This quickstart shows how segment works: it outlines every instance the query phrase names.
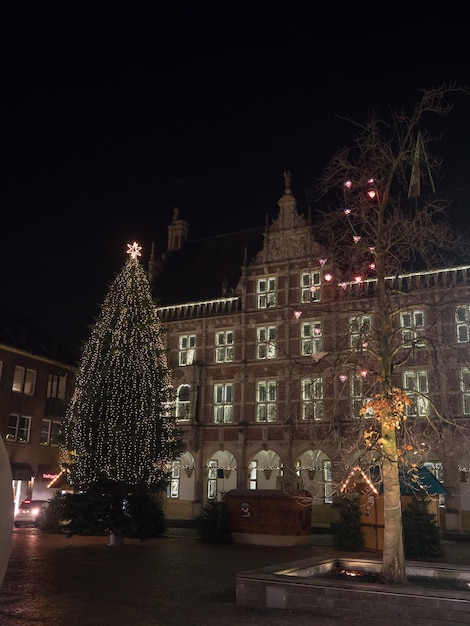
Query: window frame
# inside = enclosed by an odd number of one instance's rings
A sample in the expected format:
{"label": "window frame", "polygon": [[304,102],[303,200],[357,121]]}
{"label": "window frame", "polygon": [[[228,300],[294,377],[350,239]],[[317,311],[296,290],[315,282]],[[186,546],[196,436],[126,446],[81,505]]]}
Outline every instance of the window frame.
{"label": "window frame", "polygon": [[35,391],[37,371],[36,370],[19,365],[15,365],[11,390],[15,393],[21,393],[25,395],[34,396]]}
{"label": "window frame", "polygon": [[213,392],[213,408],[214,424],[233,424],[233,391],[234,386],[232,382],[223,382],[221,383],[214,383]]}
{"label": "window frame", "polygon": [[[457,339],[457,343],[468,343],[470,340],[470,307],[466,305],[458,305],[455,310],[455,319]],[[459,318],[459,311],[464,311],[463,319]],[[460,331],[465,330],[465,337],[462,339]]]}
{"label": "window frame", "polygon": [[[406,311],[402,311],[400,314],[400,324],[402,341],[403,347],[408,348],[415,347],[421,347],[425,346],[425,342],[422,338],[424,337],[426,320],[424,310],[420,309],[413,309]],[[422,324],[417,323],[417,316],[422,316]],[[409,326],[407,323],[405,316],[409,316]]]}
{"label": "window frame", "polygon": [[196,355],[196,347],[197,343],[195,334],[188,334],[184,335],[179,335],[178,342],[178,360],[179,366],[186,366],[191,365],[194,363]]}
{"label": "window frame", "polygon": [[372,315],[368,314],[362,314],[349,318],[349,345],[352,350],[359,351],[367,349],[372,326]]}
{"label": "window frame", "polygon": [[302,421],[320,421],[324,419],[324,391],[323,378],[319,376],[313,379],[311,378],[304,378],[301,382],[301,397],[302,405],[301,413]]}
{"label": "window frame", "polygon": [[[26,444],[30,442],[31,431],[32,417],[23,415],[16,413],[10,413],[8,422],[7,431],[5,438],[6,443],[17,443]],[[27,432],[26,438],[22,438],[18,435],[20,431]],[[15,430],[13,437],[10,437],[12,427]],[[13,427],[12,418],[16,418],[16,423]],[[21,427],[21,423],[24,419],[24,425]]]}
{"label": "window frame", "polygon": [[[190,421],[191,399],[191,385],[187,383],[182,383],[177,389],[175,399],[175,416],[177,421]],[[183,390],[187,392],[187,398],[181,399],[181,395]],[[181,408],[184,408],[184,417],[180,416]]]}
{"label": "window frame", "polygon": [[[277,346],[276,342],[277,336],[277,326],[260,326],[256,328],[257,348],[256,352],[258,360],[266,360],[275,359],[277,356]],[[262,336],[264,333],[264,339]]]}
{"label": "window frame", "polygon": [[216,331],[215,336],[215,363],[233,362],[234,358],[234,330],[228,330],[224,331]]}
{"label": "window frame", "polygon": [[300,274],[300,288],[301,296],[300,300],[302,304],[322,301],[321,300],[322,282],[322,273],[319,268],[314,270],[305,271]]}
{"label": "window frame", "polygon": [[[420,370],[407,370],[403,372],[403,383],[404,391],[412,402],[412,405],[406,407],[406,416],[415,418],[422,417],[429,417],[430,413],[430,404],[428,396],[429,394],[429,379],[427,370],[418,369]],[[416,384],[416,388],[411,387],[408,382],[413,379]],[[424,379],[425,381],[426,390],[423,390],[421,384]]]}
{"label": "window frame", "polygon": [[263,380],[257,381],[256,390],[256,423],[273,423],[277,421],[277,381],[273,380]]}
{"label": "window frame", "polygon": [[[323,341],[322,320],[307,320],[301,323],[300,333],[301,337],[301,352],[302,356],[311,356],[315,354],[323,352]],[[311,332],[310,334],[306,332],[308,327],[311,327]]]}
{"label": "window frame", "polygon": [[[41,446],[45,446],[58,447],[59,443],[58,436],[61,425],[60,421],[48,418],[42,418],[41,422],[40,443]],[[43,439],[43,433],[46,432],[44,426],[47,425],[47,435],[44,441]]]}
{"label": "window frame", "polygon": [[277,276],[268,276],[257,279],[257,309],[264,309],[276,307],[277,301]]}

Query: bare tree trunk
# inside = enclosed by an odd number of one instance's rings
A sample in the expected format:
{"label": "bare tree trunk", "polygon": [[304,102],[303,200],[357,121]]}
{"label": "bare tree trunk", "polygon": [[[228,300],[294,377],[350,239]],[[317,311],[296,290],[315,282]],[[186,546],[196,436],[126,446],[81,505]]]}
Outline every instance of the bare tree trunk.
{"label": "bare tree trunk", "polygon": [[400,485],[398,467],[398,459],[396,442],[395,429],[383,424],[382,429],[382,436],[384,452],[382,467],[384,509],[384,541],[381,576],[382,582],[399,583],[406,581],[406,575],[402,528]]}

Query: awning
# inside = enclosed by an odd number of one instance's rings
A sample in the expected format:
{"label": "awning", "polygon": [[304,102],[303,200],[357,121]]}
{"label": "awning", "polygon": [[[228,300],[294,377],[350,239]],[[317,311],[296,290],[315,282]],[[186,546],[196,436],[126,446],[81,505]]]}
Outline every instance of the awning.
{"label": "awning", "polygon": [[410,470],[400,470],[400,491],[402,495],[415,495],[424,492],[430,495],[435,495],[448,494],[448,492],[445,488],[429,470],[424,466],[419,468],[417,473]]}
{"label": "awning", "polygon": [[20,480],[27,481],[31,480],[32,476],[32,466],[26,463],[14,462],[10,462],[12,474],[12,480]]}

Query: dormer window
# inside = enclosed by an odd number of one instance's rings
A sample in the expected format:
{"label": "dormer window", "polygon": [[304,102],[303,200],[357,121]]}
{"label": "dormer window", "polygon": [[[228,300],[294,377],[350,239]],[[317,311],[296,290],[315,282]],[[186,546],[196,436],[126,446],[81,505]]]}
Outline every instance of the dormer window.
{"label": "dormer window", "polygon": [[275,306],[277,301],[276,294],[276,277],[266,277],[268,278],[259,279],[257,286],[257,305],[259,309],[271,308]]}

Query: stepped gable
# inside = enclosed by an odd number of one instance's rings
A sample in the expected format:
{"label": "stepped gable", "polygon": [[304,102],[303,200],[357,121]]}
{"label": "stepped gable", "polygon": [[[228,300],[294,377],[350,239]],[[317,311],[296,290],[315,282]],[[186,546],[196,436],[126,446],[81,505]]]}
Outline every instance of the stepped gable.
{"label": "stepped gable", "polygon": [[0,343],[10,347],[14,348],[39,356],[62,362],[63,364],[75,365],[77,361],[77,356],[49,332],[32,318],[24,314],[12,310],[2,309],[0,312]]}
{"label": "stepped gable", "polygon": [[163,306],[215,299],[225,296],[235,295],[234,291],[240,279],[243,265],[250,262],[263,245],[263,227],[186,242],[179,250],[173,250],[167,254],[162,268],[153,282],[153,291],[158,306]]}

